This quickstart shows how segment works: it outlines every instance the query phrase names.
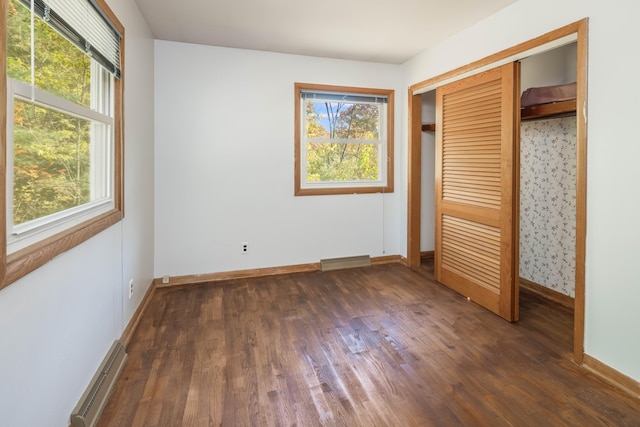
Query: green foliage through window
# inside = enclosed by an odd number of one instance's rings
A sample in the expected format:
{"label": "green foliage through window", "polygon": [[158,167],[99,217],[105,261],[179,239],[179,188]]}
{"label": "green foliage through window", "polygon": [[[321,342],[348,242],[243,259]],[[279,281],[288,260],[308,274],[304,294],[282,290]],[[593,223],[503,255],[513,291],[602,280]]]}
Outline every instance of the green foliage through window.
{"label": "green foliage through window", "polygon": [[16,101],[14,105],[15,110],[14,121],[14,175],[13,208],[14,224],[18,224],[90,202],[89,145],[90,122],[82,119],[31,104],[30,102]]}
{"label": "green foliage through window", "polygon": [[[90,182],[90,154],[91,122],[16,97],[13,108],[14,114],[14,150],[13,221],[15,225],[87,203],[91,199]],[[91,99],[91,59],[39,18],[35,18],[34,28],[35,44],[35,84],[38,88],[84,107],[89,107]],[[15,0],[9,0],[7,24],[7,77],[26,83],[31,83],[31,24],[30,11]]]}
{"label": "green foliage through window", "polygon": [[305,105],[305,119],[307,143],[306,147],[307,155],[307,182],[313,182],[376,181],[380,179],[379,163],[380,104],[365,103],[306,100]]}

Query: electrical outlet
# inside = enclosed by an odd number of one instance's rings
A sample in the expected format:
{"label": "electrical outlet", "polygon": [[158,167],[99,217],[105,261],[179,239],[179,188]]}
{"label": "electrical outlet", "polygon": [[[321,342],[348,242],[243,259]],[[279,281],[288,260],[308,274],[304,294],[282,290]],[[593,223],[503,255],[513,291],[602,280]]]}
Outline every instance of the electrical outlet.
{"label": "electrical outlet", "polygon": [[132,277],[129,282],[129,291],[128,298],[131,299],[134,291],[134,280]]}
{"label": "electrical outlet", "polygon": [[242,254],[247,254],[249,251],[249,244],[248,242],[245,242],[241,243],[241,250]]}
{"label": "electrical outlet", "polygon": [[168,275],[164,275],[162,278],[162,284],[169,284],[170,280],[170,276]]}

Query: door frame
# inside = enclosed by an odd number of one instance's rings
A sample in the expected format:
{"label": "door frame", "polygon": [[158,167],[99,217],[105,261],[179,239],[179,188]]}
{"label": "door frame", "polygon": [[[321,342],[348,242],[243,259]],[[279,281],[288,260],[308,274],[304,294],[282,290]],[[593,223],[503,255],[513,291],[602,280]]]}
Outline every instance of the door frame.
{"label": "door frame", "polygon": [[547,33],[479,60],[437,76],[410,86],[408,90],[409,131],[408,184],[407,260],[408,267],[419,268],[420,262],[421,176],[421,145],[422,129],[421,116],[422,112],[421,95],[440,86],[484,71],[511,62],[573,42],[577,42],[577,68],[576,157],[576,240],[575,255],[576,263],[574,313],[574,333],[573,356],[576,364],[582,364],[584,360],[585,277],[586,233],[587,114],[588,18],[578,21]]}

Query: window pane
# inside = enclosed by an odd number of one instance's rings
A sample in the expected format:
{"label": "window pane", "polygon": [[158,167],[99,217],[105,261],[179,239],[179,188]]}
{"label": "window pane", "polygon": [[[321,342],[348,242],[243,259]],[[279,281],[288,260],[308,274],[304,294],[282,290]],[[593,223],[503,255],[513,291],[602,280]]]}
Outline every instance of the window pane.
{"label": "window pane", "polygon": [[[84,204],[105,194],[105,183],[101,183],[102,189],[92,189],[92,163],[97,167],[96,160],[92,160],[92,148],[90,143],[91,121],[79,118],[16,99],[14,106],[14,164],[13,213],[15,225]],[[104,155],[96,157],[102,157],[101,162],[105,162]]]}
{"label": "window pane", "polygon": [[[85,107],[90,107],[91,87],[91,59],[84,53],[39,18],[36,17],[34,25],[35,41],[35,84],[39,88]],[[7,76],[26,83],[31,83],[31,48],[30,11],[20,3],[15,0],[9,0],[8,5],[7,34]]]}
{"label": "window pane", "polygon": [[323,102],[319,101],[306,101],[306,138],[315,138],[350,139],[378,140],[380,132],[379,128],[380,104],[338,102],[332,101]]}
{"label": "window pane", "polygon": [[379,144],[368,144],[356,143],[352,144],[334,143],[307,143],[307,182],[330,181],[374,181],[379,180],[378,154]]}

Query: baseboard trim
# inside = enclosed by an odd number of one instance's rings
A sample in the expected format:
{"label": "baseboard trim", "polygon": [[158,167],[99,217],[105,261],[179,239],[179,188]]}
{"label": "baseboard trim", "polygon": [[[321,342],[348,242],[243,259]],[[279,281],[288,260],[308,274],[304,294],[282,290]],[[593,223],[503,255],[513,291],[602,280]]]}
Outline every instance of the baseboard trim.
{"label": "baseboard trim", "polygon": [[161,278],[153,279],[158,288],[189,285],[194,284],[210,282],[215,282],[227,280],[253,278],[296,273],[320,271],[320,263],[310,263],[288,266],[241,270],[180,276],[170,276],[168,285],[163,283]]}
{"label": "baseboard trim", "polygon": [[574,311],[574,298],[571,297],[554,290],[541,285],[523,278],[519,279],[521,289],[523,289],[550,301],[561,305]]}
{"label": "baseboard trim", "polygon": [[420,257],[421,261],[431,260],[435,258],[435,251],[421,251],[420,253]]}
{"label": "baseboard trim", "polygon": [[144,296],[126,327],[121,336],[120,341],[124,344],[125,348],[128,346],[135,331],[143,315],[146,311],[149,304],[155,292],[156,288],[156,280],[154,279],[147,289]]}
{"label": "baseboard trim", "polygon": [[[221,272],[191,275],[177,276],[170,276],[168,284],[162,283],[162,278],[158,278],[154,279],[154,283],[157,288],[162,288],[212,282],[216,282],[228,280],[253,278],[287,274],[310,272],[320,271],[320,263],[308,263],[295,265],[265,268],[252,269]],[[400,255],[383,256],[371,258],[371,265],[380,265],[398,263],[402,264],[406,266],[406,258]]]}
{"label": "baseboard trim", "polygon": [[589,355],[585,354],[584,357],[582,366],[606,382],[640,400],[640,382],[637,381],[627,376]]}

